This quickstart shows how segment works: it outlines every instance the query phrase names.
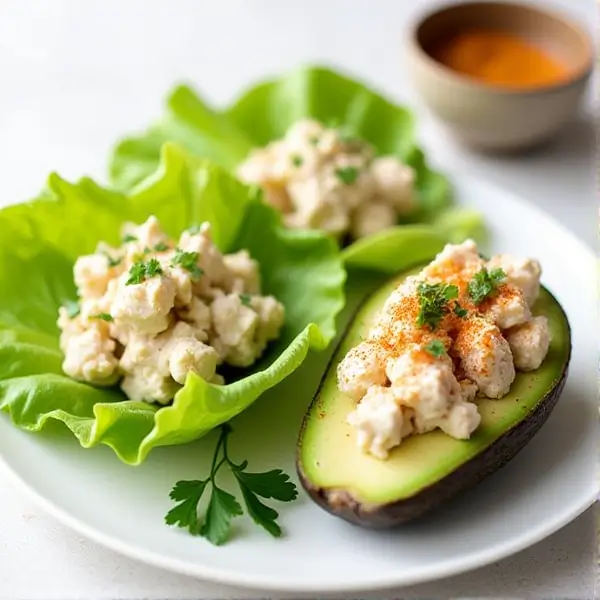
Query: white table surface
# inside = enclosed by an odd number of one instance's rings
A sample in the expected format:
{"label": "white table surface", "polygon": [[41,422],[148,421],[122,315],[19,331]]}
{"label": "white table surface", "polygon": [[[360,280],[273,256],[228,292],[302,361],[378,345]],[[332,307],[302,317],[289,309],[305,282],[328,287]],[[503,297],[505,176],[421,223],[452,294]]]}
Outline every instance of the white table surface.
{"label": "white table surface", "polygon": [[[3,0],[0,4],[0,141],[1,189],[0,204],[33,197],[51,170],[73,178],[86,174],[103,178],[106,152],[118,135],[143,126],[160,111],[161,97],[177,79],[194,81],[213,102],[224,102],[253,79],[311,61],[324,61],[350,69],[401,101],[410,103],[420,115],[420,135],[430,156],[448,172],[459,169],[496,182],[545,208],[596,250],[598,228],[593,174],[593,128],[589,98],[581,115],[560,140],[533,155],[502,158],[476,155],[452,143],[421,108],[403,73],[402,39],[404,26],[432,0],[323,0],[294,2],[278,0],[165,1],[137,0],[57,0],[47,1]],[[48,517],[0,477],[0,600],[259,598],[261,593],[226,588],[160,571],[119,556],[84,539]],[[593,597],[595,530],[593,508],[571,524],[541,543],[496,564],[457,577],[383,594],[386,598],[439,598],[476,597],[589,599]],[[564,0],[554,3],[591,27],[597,18],[595,0]]]}

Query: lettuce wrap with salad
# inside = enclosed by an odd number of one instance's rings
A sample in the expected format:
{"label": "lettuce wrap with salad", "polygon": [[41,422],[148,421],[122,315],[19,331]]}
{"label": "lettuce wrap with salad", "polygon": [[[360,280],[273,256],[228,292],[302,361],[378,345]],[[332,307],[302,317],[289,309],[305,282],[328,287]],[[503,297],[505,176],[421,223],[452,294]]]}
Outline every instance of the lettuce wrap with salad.
{"label": "lettuce wrap with salad", "polygon": [[[335,318],[343,307],[346,274],[337,247],[330,238],[316,231],[284,229],[277,212],[262,201],[260,192],[239,182],[217,165],[194,158],[175,144],[165,144],[160,150],[155,171],[127,193],[108,190],[85,178],[73,184],[52,173],[42,194],[34,200],[0,210],[0,404],[18,428],[37,433],[50,421],[63,422],[83,447],[107,444],[125,464],[139,465],[154,447],[181,444],[197,439],[247,408],[263,393],[297,369],[311,349],[323,350],[335,335]],[[185,315],[174,325],[183,328],[185,344],[170,339],[168,348],[178,348],[178,366],[169,361],[175,380],[168,380],[173,397],[165,396],[162,404],[144,399],[143,378],[132,379],[126,396],[106,366],[119,361],[127,373],[141,373],[123,366],[134,340],[135,327],[145,327],[138,339],[139,356],[155,342],[148,334],[169,327],[177,309]],[[228,330],[215,342],[207,341],[209,329],[220,325],[206,324],[202,344],[187,334],[194,322],[191,301],[204,311],[204,319],[219,301],[222,326],[230,321],[231,305],[251,324],[265,305],[279,310],[276,327],[254,355],[240,354]],[[253,295],[245,293],[243,278],[230,276],[220,289],[211,286],[192,294],[210,275],[199,254],[174,245],[209,243],[198,234],[198,226],[211,229],[212,243],[206,252],[222,265],[221,254],[232,257],[227,264],[236,274],[258,268],[262,297],[256,281],[249,283]],[[213,382],[185,366],[201,349],[212,360],[216,355],[212,343],[234,366]],[[124,223],[136,224],[138,232],[160,223],[162,238],[151,248],[139,246],[131,233],[122,239]],[[115,271],[113,301],[108,310],[100,307],[106,296],[93,292],[109,267]],[[154,300],[162,301],[171,294],[165,313],[141,315],[130,310]],[[95,362],[91,372],[88,363],[71,364],[87,352]],[[57,324],[61,313],[63,336],[70,326],[74,336],[65,341]],[[122,323],[124,333],[110,333],[106,332]],[[103,365],[96,359],[109,346]],[[99,385],[94,384],[103,373],[108,377]],[[71,363],[65,357],[65,348],[72,352]],[[212,298],[200,303],[203,292]],[[84,347],[82,340],[99,345]]]}
{"label": "lettuce wrap with salad", "polygon": [[361,82],[325,67],[315,66],[300,68],[247,89],[225,109],[213,108],[189,85],[178,85],[167,96],[164,115],[144,132],[120,139],[110,156],[109,173],[113,185],[120,190],[132,189],[156,167],[162,144],[170,140],[181,144],[194,155],[212,160],[246,182],[261,186],[268,202],[281,212],[285,226],[320,229],[332,235],[343,248],[343,256],[348,266],[357,266],[355,245],[360,244],[359,256],[365,251],[389,255],[398,240],[397,252],[405,249],[405,235],[427,235],[455,244],[469,237],[484,243],[487,233],[479,213],[455,204],[451,183],[445,176],[431,167],[417,141],[415,117],[407,108],[395,104]]}

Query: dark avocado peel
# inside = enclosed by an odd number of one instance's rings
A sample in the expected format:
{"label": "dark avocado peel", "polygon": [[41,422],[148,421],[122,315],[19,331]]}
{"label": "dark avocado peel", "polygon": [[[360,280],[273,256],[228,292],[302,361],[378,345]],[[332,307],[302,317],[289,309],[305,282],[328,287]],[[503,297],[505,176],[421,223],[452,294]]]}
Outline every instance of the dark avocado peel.
{"label": "dark avocado peel", "polygon": [[394,278],[375,291],[359,308],[333,354],[303,423],[298,442],[296,463],[300,481],[312,499],[323,508],[334,515],[361,526],[373,528],[387,528],[407,523],[443,505],[453,497],[473,487],[507,463],[532,439],[551,413],[562,391],[566,381],[571,353],[571,333],[567,317],[557,300],[543,286],[532,312],[536,315],[545,315],[548,319],[552,340],[548,353],[540,368],[530,373],[518,372],[508,394],[499,400],[481,399],[476,400],[483,420],[469,440],[456,440],[438,430],[409,437],[383,461],[363,453],[357,446],[353,430],[344,420],[355,404],[337,389],[336,369],[345,354],[365,336],[377,313],[390,293],[404,278],[421,270],[417,268]]}

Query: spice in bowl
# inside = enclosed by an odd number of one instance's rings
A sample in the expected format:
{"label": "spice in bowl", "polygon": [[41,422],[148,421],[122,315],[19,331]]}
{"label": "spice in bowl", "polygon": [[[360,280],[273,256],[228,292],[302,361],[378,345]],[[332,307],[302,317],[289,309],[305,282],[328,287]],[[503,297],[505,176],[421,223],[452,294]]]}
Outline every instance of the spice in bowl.
{"label": "spice in bowl", "polygon": [[461,74],[475,78],[489,85],[521,89],[554,85],[568,78],[570,69],[558,58],[552,55],[547,51],[513,34],[490,30],[467,30],[448,37],[431,49],[431,56],[444,65]]}

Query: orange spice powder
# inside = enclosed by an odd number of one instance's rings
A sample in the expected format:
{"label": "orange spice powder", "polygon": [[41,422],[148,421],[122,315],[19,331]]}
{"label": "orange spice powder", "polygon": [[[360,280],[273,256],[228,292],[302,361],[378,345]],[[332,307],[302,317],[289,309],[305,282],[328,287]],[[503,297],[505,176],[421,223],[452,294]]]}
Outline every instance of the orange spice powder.
{"label": "orange spice powder", "polygon": [[542,49],[514,35],[498,32],[482,30],[461,32],[445,40],[432,50],[431,56],[441,63],[457,72],[477,79],[491,85],[509,88],[533,88],[555,84],[565,79],[568,74],[568,69],[561,61]]}
{"label": "orange spice powder", "polygon": [[[465,268],[450,261],[428,267],[428,280],[439,280],[458,286],[459,294],[456,300],[468,313],[467,318],[461,318],[450,309],[433,333],[428,327],[402,328],[397,325],[403,323],[415,323],[419,312],[419,301],[416,293],[405,296],[395,305],[391,309],[386,320],[380,324],[379,335],[368,340],[362,351],[375,353],[380,362],[404,353],[409,345],[416,344],[423,346],[435,339],[441,341],[448,352],[455,343],[455,350],[460,354],[466,354],[475,344],[483,345],[491,353],[495,335],[501,335],[499,331],[490,330],[485,320],[480,319],[487,314],[493,304],[503,304],[511,302],[515,295],[523,293],[511,284],[505,283],[499,286],[493,298],[489,298],[479,305],[475,305],[468,294],[468,284],[474,273],[471,269]],[[437,359],[423,349],[413,356],[416,361],[431,363]]]}

